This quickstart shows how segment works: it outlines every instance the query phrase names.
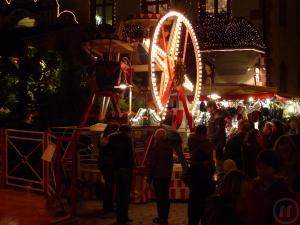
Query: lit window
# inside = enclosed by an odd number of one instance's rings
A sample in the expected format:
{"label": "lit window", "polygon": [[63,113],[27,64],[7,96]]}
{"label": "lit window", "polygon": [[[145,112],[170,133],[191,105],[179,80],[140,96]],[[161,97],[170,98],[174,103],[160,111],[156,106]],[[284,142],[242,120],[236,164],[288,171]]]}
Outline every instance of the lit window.
{"label": "lit window", "polygon": [[207,0],[206,5],[206,12],[209,13],[214,13],[214,1],[216,0]]}
{"label": "lit window", "polygon": [[113,25],[113,0],[95,0],[94,7],[94,18],[93,18],[96,24],[97,25],[104,24],[108,24]]}
{"label": "lit window", "polygon": [[142,5],[142,9],[144,12],[151,13],[158,13],[163,14],[167,12],[169,7],[170,1],[168,0],[143,0]]}
{"label": "lit window", "polygon": [[228,11],[227,10],[227,0],[219,0],[218,3],[218,12],[220,13]]}

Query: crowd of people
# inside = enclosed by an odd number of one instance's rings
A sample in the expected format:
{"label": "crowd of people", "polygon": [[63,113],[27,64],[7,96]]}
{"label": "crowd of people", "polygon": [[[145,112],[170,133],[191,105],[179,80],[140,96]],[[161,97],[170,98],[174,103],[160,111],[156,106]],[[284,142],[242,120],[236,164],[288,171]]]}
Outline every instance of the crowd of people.
{"label": "crowd of people", "polygon": [[[198,225],[200,220],[202,225],[222,225],[226,224],[253,225],[300,224],[299,212],[300,188],[300,138],[298,118],[291,118],[287,124],[275,119],[268,121],[261,121],[258,129],[254,129],[254,124],[245,119],[238,120],[237,132],[227,136],[225,130],[226,123],[215,102],[209,102],[207,106],[211,116],[208,122],[207,135],[205,135],[205,126],[198,126],[189,139],[189,150],[191,155],[190,176],[187,183],[190,189],[189,208],[189,225]],[[215,152],[216,172],[212,169],[211,152]],[[205,139],[213,145],[204,144],[199,141]],[[216,178],[212,188],[211,181],[215,174]],[[197,167],[193,166],[196,162]],[[196,139],[198,143],[194,144]]]}
{"label": "crowd of people", "polygon": [[[177,154],[183,169],[182,179],[190,190],[189,195],[187,216],[189,225],[257,225],[276,225],[285,224],[300,225],[300,211],[300,137],[299,122],[297,118],[292,118],[286,126],[279,120],[263,121],[259,124],[259,129],[255,129],[253,124],[249,121],[244,119],[239,120],[237,132],[228,136],[225,131],[226,123],[215,102],[208,102],[207,109],[211,116],[207,125],[200,125],[196,127],[194,132],[188,137],[188,148],[190,156],[189,164],[184,158],[181,146],[182,142],[176,132],[162,127],[155,131],[152,144],[146,161],[146,168],[145,173],[148,183],[153,185],[157,207],[157,215],[152,222],[159,224],[168,224],[169,211],[170,207],[169,191],[173,167],[173,153]],[[132,171],[134,167],[134,154],[129,134],[130,126],[119,126],[111,123],[106,129],[101,140],[99,148],[99,166],[105,181],[105,190],[103,202],[103,209],[107,211],[114,211],[114,185],[115,187],[117,224],[125,224],[131,221],[128,216]]]}

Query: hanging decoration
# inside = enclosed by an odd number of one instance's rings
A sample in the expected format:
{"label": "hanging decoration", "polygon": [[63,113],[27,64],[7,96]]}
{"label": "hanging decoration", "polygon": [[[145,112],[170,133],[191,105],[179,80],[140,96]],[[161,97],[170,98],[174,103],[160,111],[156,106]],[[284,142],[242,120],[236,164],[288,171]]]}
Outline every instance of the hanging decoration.
{"label": "hanging decoration", "polygon": [[[62,10],[62,12],[60,8],[61,6],[59,2],[59,0],[56,0],[57,9],[56,12],[56,17],[59,18],[62,14],[67,13],[71,14],[74,19],[74,20],[78,25],[78,21],[76,16],[72,11],[68,10]],[[12,2],[12,0],[5,0],[8,5],[10,5]],[[35,3],[39,0],[33,0]]]}

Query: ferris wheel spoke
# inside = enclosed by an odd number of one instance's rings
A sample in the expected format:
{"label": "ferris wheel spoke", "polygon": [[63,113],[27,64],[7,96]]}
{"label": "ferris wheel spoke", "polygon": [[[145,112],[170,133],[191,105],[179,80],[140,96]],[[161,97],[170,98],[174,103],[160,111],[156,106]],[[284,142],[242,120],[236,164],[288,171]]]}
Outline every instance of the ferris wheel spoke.
{"label": "ferris wheel spoke", "polygon": [[161,98],[162,105],[165,105],[166,104],[170,94],[172,84],[173,80],[174,79],[170,78],[169,79],[164,92],[162,97]]}
{"label": "ferris wheel spoke", "polygon": [[[170,55],[166,54],[167,65],[168,73],[170,77],[173,77],[173,75],[170,62],[169,56]],[[165,34],[164,24],[163,23],[161,27],[163,42],[165,52],[167,52],[167,47],[166,43]]]}
{"label": "ferris wheel spoke", "polygon": [[182,20],[179,18],[177,18],[176,21],[174,21],[171,31],[169,43],[168,50],[168,55],[170,56],[175,60],[178,54],[178,50],[180,43],[181,32],[182,24]]}
{"label": "ferris wheel spoke", "polygon": [[189,32],[188,34],[188,29],[186,29],[185,36],[184,47],[183,52],[182,63],[186,62],[185,61],[186,53],[187,46],[188,36]]}
{"label": "ferris wheel spoke", "polygon": [[167,70],[167,66],[166,64],[160,56],[156,55],[156,58],[155,56],[154,60],[157,66],[160,70],[165,71]]}
{"label": "ferris wheel spoke", "polygon": [[164,58],[167,56],[167,53],[157,45],[155,43],[154,48],[157,56]]}
{"label": "ferris wheel spoke", "polygon": [[161,97],[165,94],[164,93],[166,90],[169,79],[169,75],[168,75],[167,71],[163,72],[162,73],[161,80],[160,84],[159,93],[160,98],[163,98]]}

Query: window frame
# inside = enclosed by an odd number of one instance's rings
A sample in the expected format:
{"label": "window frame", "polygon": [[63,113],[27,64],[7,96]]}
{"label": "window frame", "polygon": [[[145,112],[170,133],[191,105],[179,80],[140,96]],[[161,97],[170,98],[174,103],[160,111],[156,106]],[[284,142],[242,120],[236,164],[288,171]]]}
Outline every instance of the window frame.
{"label": "window frame", "polygon": [[[112,15],[112,19],[111,17],[112,23],[111,25],[114,26],[115,22],[115,0],[107,0],[102,0],[102,3],[97,3],[97,0],[92,0],[91,15],[91,20],[94,25],[96,25],[96,18],[95,18],[97,14],[97,10],[98,8],[102,10],[102,24],[109,24],[106,17],[107,12],[107,8],[111,7]],[[111,2],[109,3],[108,1],[109,1]]]}
{"label": "window frame", "polygon": [[160,6],[164,5],[166,4],[169,9],[170,5],[170,0],[156,0],[149,2],[151,1],[143,0],[142,5],[142,10],[145,12],[149,12],[148,10],[148,6],[155,6],[155,12],[151,12],[154,13],[158,14],[161,13],[159,10]]}

